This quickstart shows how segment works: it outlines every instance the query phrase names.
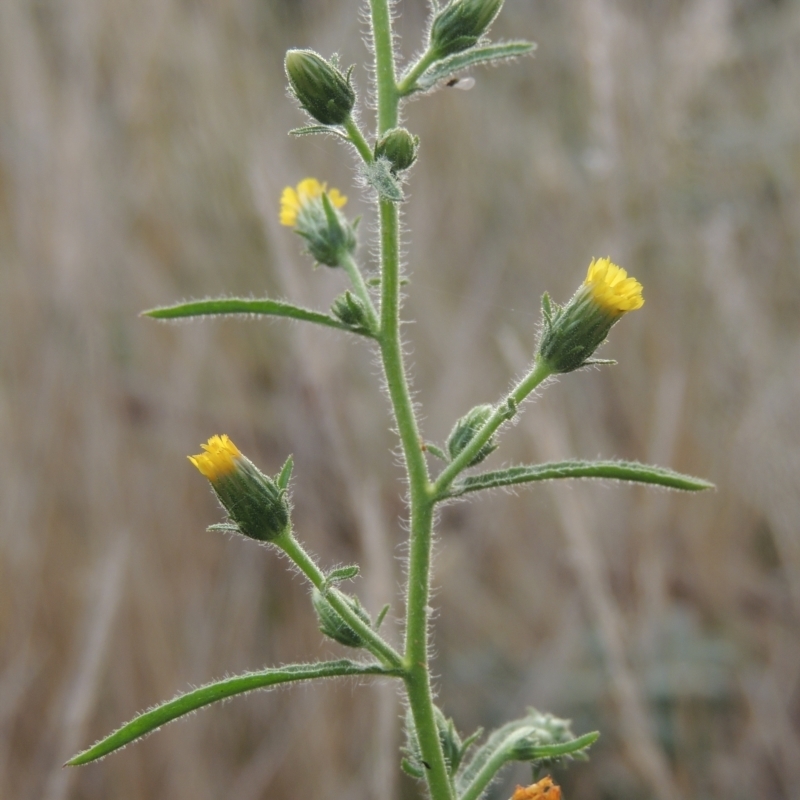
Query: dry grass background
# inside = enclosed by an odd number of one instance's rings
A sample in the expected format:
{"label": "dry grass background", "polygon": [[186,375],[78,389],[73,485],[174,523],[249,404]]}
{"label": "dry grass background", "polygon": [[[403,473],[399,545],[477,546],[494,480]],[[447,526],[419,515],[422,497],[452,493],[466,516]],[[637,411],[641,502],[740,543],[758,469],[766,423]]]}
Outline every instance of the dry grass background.
{"label": "dry grass background", "polygon": [[[212,433],[227,432],[263,467],[275,471],[289,451],[296,455],[296,528],[324,563],[357,560],[365,571],[357,589],[372,611],[396,597],[401,573],[403,492],[374,358],[364,344],[296,324],[232,321],[166,326],[136,317],[141,309],[187,297],[266,292],[324,308],[343,285],[333,270],[312,272],[295,236],[276,225],[279,189],[309,174],[351,188],[351,162],[335,141],[286,137],[303,119],[285,96],[281,57],[289,46],[310,46],[362,65],[365,58],[355,0],[5,0],[0,5],[0,430],[5,453],[0,470],[0,797],[129,799],[412,798],[416,789],[398,773],[399,710],[392,686],[341,684],[261,694],[203,711],[92,767],[61,771],[62,760],[143,708],[186,687],[230,672],[335,653],[317,634],[304,587],[271,552],[203,531],[220,517],[206,485],[184,458]],[[537,59],[480,73],[471,93],[448,90],[408,106],[408,123],[424,142],[409,188],[407,339],[427,437],[441,441],[455,416],[498,395],[532,353],[541,291],[566,300],[592,255],[610,254],[644,282],[647,305],[618,326],[603,353],[620,366],[563,378],[508,432],[493,462],[575,456],[650,459],[714,479],[719,491],[700,497],[611,486],[543,486],[448,507],[441,515],[436,570],[436,671],[443,701],[463,731],[500,722],[535,704],[605,733],[588,763],[561,774],[567,798],[796,798],[800,793],[800,268],[800,2],[770,0],[509,0],[495,34],[537,39]],[[401,0],[399,28],[409,57],[425,20],[424,0]],[[521,769],[497,785],[493,798],[506,798]],[[350,209],[371,214],[352,188]]]}

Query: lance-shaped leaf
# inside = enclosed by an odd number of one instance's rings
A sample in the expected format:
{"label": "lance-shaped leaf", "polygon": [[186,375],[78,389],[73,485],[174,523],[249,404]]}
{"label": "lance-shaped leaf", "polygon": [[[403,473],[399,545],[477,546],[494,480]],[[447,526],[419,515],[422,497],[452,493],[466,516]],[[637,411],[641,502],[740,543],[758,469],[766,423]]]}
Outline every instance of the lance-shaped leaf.
{"label": "lance-shaped leaf", "polygon": [[400,183],[393,171],[391,162],[386,157],[379,157],[373,161],[361,165],[360,170],[365,182],[378,193],[380,199],[395,202],[400,202],[405,198]]}
{"label": "lance-shaped leaf", "polygon": [[100,758],[150,733],[165,724],[209,704],[237,695],[286,683],[333,677],[372,675],[391,676],[395,673],[378,664],[359,663],[349,660],[333,661],[291,665],[251,672],[214,682],[180,695],[171,700],[140,714],[111,734],[66,762],[65,766],[77,766]]}
{"label": "lance-shaped leaf", "polygon": [[459,800],[478,800],[503,766],[512,761],[526,761],[541,765],[550,765],[558,759],[581,757],[583,753],[600,735],[595,732],[576,738],[572,734],[569,721],[530,709],[524,718],[510,722],[493,732],[484,744],[478,748],[456,777],[456,789]]}
{"label": "lance-shaped leaf", "polygon": [[289,135],[300,137],[301,136],[321,134],[325,134],[334,135],[347,141],[349,141],[349,137],[339,129],[334,127],[322,125],[311,125],[293,129],[289,131]]}
{"label": "lance-shaped leaf", "polygon": [[455,54],[435,63],[418,78],[408,93],[429,91],[440,83],[471,67],[494,63],[517,58],[534,52],[537,46],[535,43],[524,41],[507,42],[475,47],[460,53]]}
{"label": "lance-shaped leaf", "polygon": [[142,312],[142,316],[147,316],[157,319],[176,319],[206,316],[239,315],[256,315],[286,317],[347,331],[353,332],[351,328],[329,315],[300,307],[289,303],[268,299],[226,298],[185,302],[170,306],[157,308]]}
{"label": "lance-shaped leaf", "polygon": [[676,472],[665,468],[624,461],[593,461],[572,460],[567,461],[517,466],[466,477],[454,483],[445,497],[457,497],[465,493],[538,481],[574,478],[591,478],[649,484],[685,491],[700,491],[714,488],[714,484],[702,479]]}

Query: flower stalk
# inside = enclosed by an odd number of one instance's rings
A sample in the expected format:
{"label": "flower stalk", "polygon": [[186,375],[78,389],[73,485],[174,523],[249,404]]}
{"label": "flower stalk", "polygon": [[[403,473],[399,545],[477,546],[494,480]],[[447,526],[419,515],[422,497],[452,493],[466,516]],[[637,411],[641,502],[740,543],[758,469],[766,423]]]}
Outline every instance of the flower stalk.
{"label": "flower stalk", "polygon": [[341,617],[364,641],[364,646],[391,669],[400,670],[403,665],[403,659],[386,641],[355,612],[339,590],[326,587],[326,576],[290,531],[272,542],[282,550],[301,571],[315,588],[320,591],[328,602]]}

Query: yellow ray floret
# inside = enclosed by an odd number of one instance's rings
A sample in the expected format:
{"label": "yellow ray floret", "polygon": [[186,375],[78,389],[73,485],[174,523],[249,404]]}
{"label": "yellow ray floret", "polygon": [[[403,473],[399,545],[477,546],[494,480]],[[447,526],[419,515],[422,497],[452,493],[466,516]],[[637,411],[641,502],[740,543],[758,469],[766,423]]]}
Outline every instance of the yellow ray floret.
{"label": "yellow ray floret", "polygon": [[590,265],[584,285],[589,287],[593,298],[602,309],[613,314],[620,314],[641,308],[644,303],[642,292],[642,286],[634,277],[628,277],[627,272],[623,269],[611,262],[609,258],[593,259]]}
{"label": "yellow ray floret", "polygon": [[[309,202],[318,198],[326,191],[327,183],[321,183],[313,178],[305,178],[295,187],[285,187],[281,196],[280,221],[282,225],[292,227],[296,225],[298,215],[303,206]],[[347,197],[342,195],[336,188],[327,192],[330,202],[339,209],[347,203]]]}
{"label": "yellow ray floret", "polygon": [[241,453],[227,435],[214,435],[202,447],[205,451],[204,453],[188,457],[192,464],[209,480],[214,482],[236,470],[236,461],[241,458]]}

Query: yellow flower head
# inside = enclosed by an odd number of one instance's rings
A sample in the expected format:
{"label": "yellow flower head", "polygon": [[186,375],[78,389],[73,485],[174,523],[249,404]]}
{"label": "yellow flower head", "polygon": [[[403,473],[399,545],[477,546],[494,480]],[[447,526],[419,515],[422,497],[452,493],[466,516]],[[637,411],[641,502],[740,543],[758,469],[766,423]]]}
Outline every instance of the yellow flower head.
{"label": "yellow flower head", "polygon": [[628,276],[626,271],[613,263],[609,258],[593,259],[588,269],[587,277],[584,283],[589,289],[594,300],[603,310],[614,315],[620,315],[626,312],[638,309],[643,306],[642,285],[634,278]]}
{"label": "yellow flower head", "polygon": [[204,453],[188,457],[191,462],[201,473],[205,477],[213,483],[221,478],[234,472],[237,467],[237,461],[242,458],[240,451],[227,435],[213,435],[203,447]]}
{"label": "yellow flower head", "polygon": [[542,298],[543,324],[539,341],[538,356],[555,373],[566,373],[599,362],[591,358],[594,352],[602,345],[613,326],[626,312],[640,308],[644,303],[641,284],[608,258],[592,259],[585,280],[567,304],[563,306],[551,303],[547,293]]}
{"label": "yellow flower head", "polygon": [[[297,222],[298,215],[304,206],[320,197],[327,189],[327,183],[321,183],[313,178],[307,178],[299,182],[296,188],[290,187],[285,187],[281,195],[280,222],[283,226],[294,227]],[[327,193],[332,205],[337,208],[343,207],[347,201],[347,197],[342,195],[337,189],[331,189]]]}
{"label": "yellow flower head", "polygon": [[260,541],[273,541],[290,527],[289,508],[286,489],[288,474],[277,482],[263,473],[243,455],[227,435],[214,435],[202,446],[204,453],[188,457],[192,463],[210,483],[214,492],[229,515],[229,522],[222,526],[225,530],[236,530],[241,534]]}

